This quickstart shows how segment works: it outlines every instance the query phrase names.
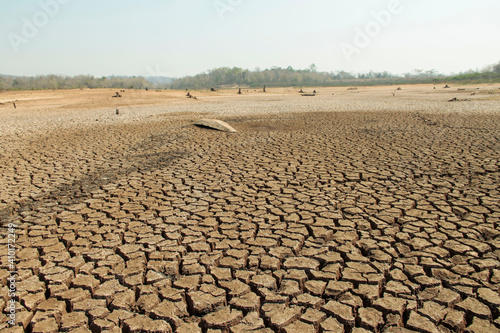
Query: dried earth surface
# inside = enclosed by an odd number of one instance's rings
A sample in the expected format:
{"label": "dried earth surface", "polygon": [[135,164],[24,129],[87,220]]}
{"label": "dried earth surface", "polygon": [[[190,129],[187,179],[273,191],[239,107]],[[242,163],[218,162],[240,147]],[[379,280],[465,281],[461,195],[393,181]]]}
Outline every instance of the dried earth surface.
{"label": "dried earth surface", "polygon": [[[125,90],[120,98],[111,98],[115,90],[84,90],[0,93],[0,172],[1,267],[0,332],[353,332],[500,332],[500,90],[497,86],[451,87],[405,86],[393,96],[394,87],[357,88],[317,88],[316,97],[303,97],[294,89],[243,90],[242,96],[236,90],[190,91],[198,100],[185,98],[186,92]],[[16,224],[17,326],[8,326],[9,263],[7,253],[7,223]],[[222,119],[239,132],[227,133],[192,126],[192,121],[203,118]]]}

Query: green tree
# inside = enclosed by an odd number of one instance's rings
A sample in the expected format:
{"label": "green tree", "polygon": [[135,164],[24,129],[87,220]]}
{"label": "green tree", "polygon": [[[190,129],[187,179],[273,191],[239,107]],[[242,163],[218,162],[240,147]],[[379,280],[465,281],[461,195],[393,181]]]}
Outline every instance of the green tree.
{"label": "green tree", "polygon": [[498,63],[497,64],[493,66],[493,72],[498,73],[500,73],[500,62]]}

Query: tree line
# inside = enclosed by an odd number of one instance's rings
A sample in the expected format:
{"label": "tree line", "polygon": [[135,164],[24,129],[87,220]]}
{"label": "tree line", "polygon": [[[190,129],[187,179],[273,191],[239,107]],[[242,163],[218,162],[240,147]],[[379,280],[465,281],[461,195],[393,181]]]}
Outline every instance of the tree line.
{"label": "tree line", "polygon": [[138,89],[142,89],[153,85],[143,77],[103,77],[97,78],[90,75],[67,76],[53,75],[43,75],[32,77],[0,75],[0,90],[44,90],[57,89],[106,88],[129,89],[133,88]]}
{"label": "tree line", "polygon": [[194,76],[190,76],[174,80],[168,87],[172,89],[205,89],[213,87],[232,87],[236,86],[251,87],[261,87],[265,85],[270,87],[305,86],[319,86],[378,85],[385,84],[399,85],[403,84],[459,82],[467,83],[500,82],[500,63],[489,66],[480,71],[470,71],[450,76],[446,76],[438,73],[434,70],[427,70],[417,69],[410,73],[400,74],[394,74],[387,71],[382,72],[350,73],[345,71],[327,72],[318,72],[316,65],[312,64],[309,68],[296,70],[289,66],[288,68],[274,67],[263,70],[257,69],[253,71],[236,67],[231,68],[227,67],[217,68]]}
{"label": "tree line", "polygon": [[0,75],[0,90],[26,90],[104,88],[129,89],[161,88],[178,89],[201,89],[239,87],[261,88],[265,85],[269,87],[279,87],[344,86],[397,85],[423,83],[455,83],[468,84],[500,82],[500,62],[480,70],[463,72],[455,75],[447,76],[438,73],[434,70],[427,70],[417,69],[410,73],[400,74],[394,74],[386,71],[382,72],[350,73],[345,71],[325,72],[319,72],[314,64],[305,69],[295,69],[290,66],[286,68],[277,67],[261,70],[257,68],[253,71],[236,67],[231,68],[227,67],[216,68],[200,74],[176,79],[152,77],[131,77],[117,76],[96,78],[90,75],[69,76],[47,75],[32,77],[24,77]]}

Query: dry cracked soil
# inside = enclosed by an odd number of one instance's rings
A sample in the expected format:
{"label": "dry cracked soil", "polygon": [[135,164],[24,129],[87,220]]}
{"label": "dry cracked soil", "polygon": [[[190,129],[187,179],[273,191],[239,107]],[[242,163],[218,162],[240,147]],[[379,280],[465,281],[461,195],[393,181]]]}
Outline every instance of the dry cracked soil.
{"label": "dry cracked soil", "polygon": [[[243,96],[244,103],[222,95],[197,94],[200,100],[141,107],[129,121],[113,121],[133,109],[133,102],[120,114],[102,118],[102,109],[93,109],[89,116],[54,129],[53,105],[38,111],[20,102],[15,112],[2,106],[0,116],[11,127],[0,134],[0,218],[2,223],[1,258],[0,332],[235,332],[500,332],[500,129],[499,98],[489,94],[470,102],[447,103],[451,95],[425,87],[413,87],[414,95],[396,100],[387,89],[383,98],[375,99],[380,90],[347,94],[344,87],[312,98],[289,94]],[[16,225],[16,326],[9,326],[9,268],[7,224]],[[199,115],[220,117],[239,131],[231,134],[195,127],[191,124]],[[266,103],[280,104],[281,112],[256,112]],[[57,110],[58,121],[68,122],[64,115],[78,113],[69,107]],[[141,118],[141,111],[150,107],[160,111]],[[240,107],[248,112],[216,112]],[[20,118],[12,120],[16,111]]]}

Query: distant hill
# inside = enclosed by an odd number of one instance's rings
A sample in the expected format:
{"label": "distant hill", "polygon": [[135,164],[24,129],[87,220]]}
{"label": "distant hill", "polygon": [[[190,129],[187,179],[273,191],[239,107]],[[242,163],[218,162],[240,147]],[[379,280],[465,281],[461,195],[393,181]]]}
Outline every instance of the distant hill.
{"label": "distant hill", "polygon": [[155,85],[161,86],[165,86],[165,87],[173,82],[177,78],[173,78],[161,76],[152,76],[144,78],[147,80],[147,81]]}
{"label": "distant hill", "polygon": [[[147,82],[151,83],[152,87],[165,87],[172,83],[176,78],[167,77],[163,76],[155,76],[141,77],[143,76],[139,77],[142,78],[146,80]],[[130,76],[114,75],[108,78],[133,79],[138,78],[135,76]]]}

